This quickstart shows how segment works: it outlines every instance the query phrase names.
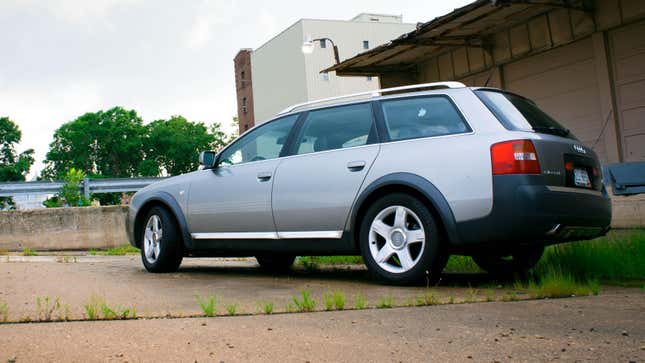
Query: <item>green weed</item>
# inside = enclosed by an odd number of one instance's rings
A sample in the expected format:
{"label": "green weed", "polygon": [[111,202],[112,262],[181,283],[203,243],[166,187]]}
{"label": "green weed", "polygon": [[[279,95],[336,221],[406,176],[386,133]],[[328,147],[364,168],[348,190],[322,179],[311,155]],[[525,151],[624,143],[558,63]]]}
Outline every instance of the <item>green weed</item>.
{"label": "green weed", "polygon": [[216,298],[212,295],[206,298],[203,298],[199,296],[195,296],[199,304],[204,315],[208,317],[213,317],[216,313]]}
{"label": "green weed", "polygon": [[367,306],[366,300],[364,296],[363,295],[359,293],[354,296],[354,308],[357,309],[365,309]]}
{"label": "green weed", "polygon": [[104,300],[92,294],[89,301],[83,305],[86,315],[89,320],[98,320],[100,317],[101,306],[104,302]]}
{"label": "green weed", "polygon": [[300,300],[297,296],[293,296],[292,301],[296,310],[302,312],[310,312],[315,310],[316,302],[311,296],[311,290],[301,290]]}
{"label": "green weed", "polygon": [[36,256],[38,255],[37,252],[29,248],[24,248],[22,252],[22,255],[25,256]]}
{"label": "green weed", "polygon": [[37,305],[37,317],[38,321],[45,321],[47,322],[52,321],[52,316],[54,312],[60,309],[60,302],[58,298],[52,300],[48,297],[44,297],[42,300],[41,297],[37,297],[36,301]]}
{"label": "green weed", "polygon": [[346,301],[345,294],[340,291],[336,290],[333,293],[333,295],[334,305],[337,310],[342,310],[346,307],[345,306]]}
{"label": "green weed", "polygon": [[8,310],[9,312],[8,306],[6,302],[0,302],[0,321],[4,322],[3,323],[8,321]]}
{"label": "green weed", "polygon": [[[113,308],[105,303],[101,303],[101,310],[103,315],[103,319],[110,320],[117,320],[115,319],[123,320],[128,318],[131,314],[132,310],[128,308],[123,308],[117,305]],[[136,313],[134,313],[132,317],[136,317]]]}
{"label": "green weed", "polygon": [[131,254],[136,254],[141,253],[139,249],[128,244],[124,245],[105,250],[95,250],[93,249],[89,251],[90,255],[113,256],[121,256]]}
{"label": "green weed", "polygon": [[273,313],[274,305],[272,302],[262,302],[260,303],[261,311],[265,314],[271,314]]}
{"label": "green weed", "polygon": [[552,270],[542,276],[537,282],[533,281],[529,282],[528,288],[530,296],[534,298],[556,298],[574,296],[578,296],[597,295],[599,291],[599,284],[596,280],[580,281],[570,274]]}
{"label": "green weed", "polygon": [[376,307],[380,309],[388,308],[392,308],[395,304],[394,299],[392,295],[388,295],[379,299],[377,304]]}
{"label": "green weed", "polygon": [[229,316],[230,315],[232,316],[236,314],[237,308],[237,304],[228,304],[230,305],[226,305],[226,309]]}
{"label": "green weed", "polygon": [[495,300],[495,295],[492,289],[488,288],[490,289],[486,289],[485,296],[485,301],[487,302],[491,302]]}

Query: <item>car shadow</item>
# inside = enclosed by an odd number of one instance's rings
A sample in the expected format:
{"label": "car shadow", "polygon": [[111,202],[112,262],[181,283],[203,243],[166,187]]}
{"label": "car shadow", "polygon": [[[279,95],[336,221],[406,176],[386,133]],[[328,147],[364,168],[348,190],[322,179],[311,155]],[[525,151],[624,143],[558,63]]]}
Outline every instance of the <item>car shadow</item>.
{"label": "car shadow", "polygon": [[[327,266],[310,269],[298,267],[282,272],[269,271],[258,266],[189,265],[180,267],[178,274],[200,275],[213,277],[217,276],[226,277],[278,278],[312,280],[320,282],[327,280],[329,281],[377,284],[383,285],[383,282],[376,280],[365,268],[354,266]],[[503,279],[484,273],[448,273],[441,274],[438,284],[433,285],[439,287],[488,287],[507,284],[516,280],[511,278]],[[426,281],[420,281],[416,286],[426,286]]]}

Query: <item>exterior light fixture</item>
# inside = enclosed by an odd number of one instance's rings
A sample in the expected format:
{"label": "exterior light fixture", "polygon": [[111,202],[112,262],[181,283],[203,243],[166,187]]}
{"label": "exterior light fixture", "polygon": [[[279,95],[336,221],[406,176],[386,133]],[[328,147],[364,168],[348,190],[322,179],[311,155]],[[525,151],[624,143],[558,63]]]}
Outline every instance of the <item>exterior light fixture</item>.
{"label": "exterior light fixture", "polygon": [[334,56],[336,65],[340,63],[338,49],[334,42],[329,38],[321,38],[311,39],[311,37],[307,36],[304,41],[302,45],[301,49],[304,54],[312,54],[315,48],[315,42],[317,41],[322,42],[327,41],[331,43],[333,47]]}

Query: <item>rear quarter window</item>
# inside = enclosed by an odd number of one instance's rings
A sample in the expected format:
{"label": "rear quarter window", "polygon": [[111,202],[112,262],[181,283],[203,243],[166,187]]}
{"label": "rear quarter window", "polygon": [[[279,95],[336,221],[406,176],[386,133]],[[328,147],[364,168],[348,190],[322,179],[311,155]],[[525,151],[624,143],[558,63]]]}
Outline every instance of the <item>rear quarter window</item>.
{"label": "rear quarter window", "polygon": [[551,134],[574,138],[569,131],[548,114],[540,109],[534,102],[526,98],[510,93],[493,90],[480,89],[474,92],[480,99],[491,111],[505,128],[509,130],[525,130]]}
{"label": "rear quarter window", "polygon": [[448,97],[442,96],[422,96],[419,97],[381,101],[381,106],[389,138],[391,141],[447,135],[470,132],[471,130],[462,116]]}

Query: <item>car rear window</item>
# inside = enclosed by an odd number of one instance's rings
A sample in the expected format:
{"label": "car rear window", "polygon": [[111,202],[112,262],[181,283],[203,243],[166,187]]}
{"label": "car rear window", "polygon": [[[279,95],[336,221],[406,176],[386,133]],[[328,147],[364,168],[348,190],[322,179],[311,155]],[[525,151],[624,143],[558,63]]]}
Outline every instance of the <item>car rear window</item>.
{"label": "car rear window", "polygon": [[427,137],[438,136],[467,132],[471,131],[461,115],[451,101],[446,96],[423,96],[419,97],[382,101],[381,105],[386,125],[390,140],[398,140]]}
{"label": "car rear window", "polygon": [[513,94],[504,92],[489,90],[475,90],[476,94],[498,119],[504,127],[510,130],[531,130],[536,132],[552,134],[560,136],[573,137],[567,129],[546,113],[539,108],[534,102],[526,98]]}

